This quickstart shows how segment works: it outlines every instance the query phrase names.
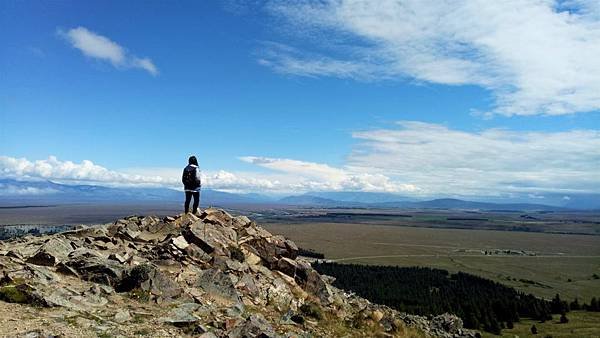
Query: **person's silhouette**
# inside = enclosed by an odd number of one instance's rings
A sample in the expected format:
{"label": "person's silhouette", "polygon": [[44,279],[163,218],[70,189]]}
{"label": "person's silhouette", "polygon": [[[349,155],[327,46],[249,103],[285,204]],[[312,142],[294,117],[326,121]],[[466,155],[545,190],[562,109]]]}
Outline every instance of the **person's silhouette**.
{"label": "person's silhouette", "polygon": [[188,165],[184,168],[182,178],[182,183],[184,184],[185,196],[185,202],[184,207],[185,213],[189,213],[189,206],[192,196],[194,200],[192,212],[196,215],[200,200],[201,180],[201,175],[197,160],[195,156],[191,156],[188,161]]}

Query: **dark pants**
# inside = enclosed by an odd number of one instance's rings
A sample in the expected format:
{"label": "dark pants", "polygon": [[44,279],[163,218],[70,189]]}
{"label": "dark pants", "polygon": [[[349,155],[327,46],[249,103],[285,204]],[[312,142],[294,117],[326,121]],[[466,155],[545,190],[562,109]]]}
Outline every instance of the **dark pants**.
{"label": "dark pants", "polygon": [[192,195],[194,200],[193,205],[192,213],[196,213],[199,205],[200,196],[200,192],[198,191],[185,191],[185,203],[184,205],[185,209],[185,213],[189,213],[189,205],[192,197]]}

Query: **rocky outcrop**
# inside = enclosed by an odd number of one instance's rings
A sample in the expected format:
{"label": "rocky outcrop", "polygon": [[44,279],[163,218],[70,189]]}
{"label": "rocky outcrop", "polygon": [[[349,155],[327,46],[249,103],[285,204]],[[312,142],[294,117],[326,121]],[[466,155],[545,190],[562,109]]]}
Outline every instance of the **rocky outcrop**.
{"label": "rocky outcrop", "polygon": [[[311,267],[310,262],[298,256],[298,248],[291,240],[270,233],[244,216],[233,217],[224,210],[209,208],[198,217],[190,214],[164,218],[132,216],[107,224],[41,237],[27,237],[0,242],[0,301],[47,309],[39,312],[41,317],[53,313],[51,318],[59,318],[69,324],[65,328],[81,330],[81,336],[96,334],[128,336],[142,332],[149,336],[258,337],[413,336],[421,334],[436,337],[474,337],[474,333],[462,328],[462,321],[454,315],[445,314],[431,319],[406,314],[378,305],[332,286],[332,278],[321,275]],[[50,328],[42,326],[31,330],[43,336],[60,334],[72,336],[73,332],[45,332]],[[0,321],[0,335],[4,332]],[[27,331],[17,333],[25,337]]]}

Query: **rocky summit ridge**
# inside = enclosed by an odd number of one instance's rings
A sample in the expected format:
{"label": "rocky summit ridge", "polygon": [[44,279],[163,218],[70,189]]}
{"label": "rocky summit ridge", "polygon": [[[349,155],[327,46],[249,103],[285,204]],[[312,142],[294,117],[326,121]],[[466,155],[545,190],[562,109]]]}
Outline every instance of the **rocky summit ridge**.
{"label": "rocky summit ridge", "polygon": [[333,278],[318,273],[306,258],[298,257],[298,248],[291,240],[270,233],[245,216],[234,217],[222,209],[208,208],[199,216],[188,214],[162,218],[151,216],[130,216],[110,224],[85,227],[57,234],[37,237],[28,236],[0,242],[0,337],[184,337],[188,336],[217,337],[475,337],[474,332],[462,328],[462,321],[454,315],[446,314],[429,319],[399,312],[381,305],[374,304],[353,294],[332,286]]}

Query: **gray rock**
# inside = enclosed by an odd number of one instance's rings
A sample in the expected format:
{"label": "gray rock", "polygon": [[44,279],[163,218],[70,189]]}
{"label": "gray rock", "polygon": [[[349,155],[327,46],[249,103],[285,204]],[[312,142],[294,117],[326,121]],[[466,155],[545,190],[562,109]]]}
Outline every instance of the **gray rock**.
{"label": "gray rock", "polygon": [[174,309],[170,311],[167,317],[162,318],[162,321],[169,323],[176,326],[186,326],[198,322],[199,318],[192,313],[201,306],[199,304],[191,303],[185,303],[180,305]]}
{"label": "gray rock", "polygon": [[129,258],[128,255],[121,255],[117,253],[113,253],[109,255],[108,259],[116,261],[122,264],[126,262],[127,262],[128,258]]}
{"label": "gray rock", "polygon": [[59,262],[56,266],[56,271],[62,274],[71,276],[78,277],[79,279],[79,275],[75,269],[74,269],[62,262]]}
{"label": "gray rock", "polygon": [[173,246],[174,245],[180,250],[185,250],[189,245],[189,243],[187,242],[183,236],[179,236],[172,239]]}
{"label": "gray rock", "polygon": [[204,211],[200,218],[207,223],[216,224],[223,226],[227,226],[231,225],[233,217],[225,211],[220,209],[210,208]]}
{"label": "gray rock", "polygon": [[79,276],[83,279],[94,282],[114,286],[120,282],[124,269],[122,265],[115,261],[106,259],[97,253],[89,250],[77,250],[71,253],[69,260],[66,265],[76,271]]}
{"label": "gray rock", "polygon": [[236,289],[240,291],[243,294],[249,296],[250,298],[254,298],[258,296],[259,292],[259,290],[255,283],[254,278],[251,274],[244,274],[239,280],[236,284]]}
{"label": "gray rock", "polygon": [[296,272],[298,265],[294,260],[284,257],[282,257],[277,263],[277,270],[278,270],[293,278],[295,277]]}
{"label": "gray rock", "polygon": [[295,281],[307,292],[318,297],[322,304],[326,305],[331,303],[333,301],[333,297],[331,289],[329,285],[322,279],[320,274],[315,270],[306,262],[297,262],[296,276]]}
{"label": "gray rock", "polygon": [[210,261],[213,258],[209,254],[196,245],[194,244],[189,244],[184,251],[186,255],[194,259],[199,261],[206,262]]}
{"label": "gray rock", "polygon": [[127,227],[127,228],[121,230],[122,235],[128,240],[135,240],[142,232],[138,230],[130,229],[132,228]]}
{"label": "gray rock", "polygon": [[31,279],[35,280],[35,282],[44,285],[51,285],[60,281],[59,276],[48,268],[44,266],[39,266],[31,264],[27,264],[24,269],[31,273]]}
{"label": "gray rock", "polygon": [[250,226],[252,222],[248,217],[244,216],[239,216],[232,219],[232,225],[236,228],[241,228],[245,227]]}
{"label": "gray rock", "polygon": [[38,265],[50,266],[54,266],[60,262],[66,260],[68,256],[73,250],[71,243],[68,239],[57,237],[52,237],[39,248],[35,254],[27,259],[26,262]]}
{"label": "gray rock", "polygon": [[261,314],[253,314],[241,325],[237,327],[230,333],[229,337],[259,337],[263,338],[274,337],[276,336],[272,326]]}
{"label": "gray rock", "polygon": [[196,222],[187,228],[182,234],[187,242],[195,245],[205,252],[209,254],[215,251],[214,243],[208,239],[208,224],[199,222]]}
{"label": "gray rock", "polygon": [[291,291],[287,284],[280,278],[273,279],[273,281],[271,286],[267,289],[267,298],[268,302],[276,307],[280,311],[286,311],[289,309],[294,298],[294,296]]}
{"label": "gray rock", "polygon": [[297,248],[293,242],[287,240],[282,236],[273,236],[271,237],[253,237],[246,241],[244,244],[252,247],[257,254],[266,264],[269,268],[275,268],[278,260],[282,257],[293,259],[297,258]]}
{"label": "gray rock", "polygon": [[240,295],[236,289],[230,276],[220,270],[212,268],[204,271],[198,279],[196,284],[214,298],[225,303],[230,305],[232,304],[241,303]]}
{"label": "gray rock", "polygon": [[31,330],[33,331],[28,331],[24,333],[20,334],[19,334],[15,337],[26,338],[58,338],[62,336],[60,334],[56,335],[52,333],[45,332],[41,330]]}
{"label": "gray rock", "polygon": [[299,249],[298,248],[296,244],[292,241],[288,239],[287,238],[284,242],[287,251],[285,256],[291,259],[295,259],[297,258]]}
{"label": "gray rock", "polygon": [[165,273],[155,268],[150,274],[148,280],[141,284],[141,289],[149,291],[154,295],[164,299],[173,299],[178,297],[182,295],[183,290],[177,282],[176,282]]}
{"label": "gray rock", "polygon": [[131,315],[128,310],[124,309],[122,309],[117,312],[114,317],[114,320],[119,323],[124,323],[129,321],[132,319]]}
{"label": "gray rock", "polygon": [[450,333],[457,333],[463,328],[463,324],[462,319],[455,315],[447,313],[445,313],[434,317],[431,321],[431,328],[438,329]]}

